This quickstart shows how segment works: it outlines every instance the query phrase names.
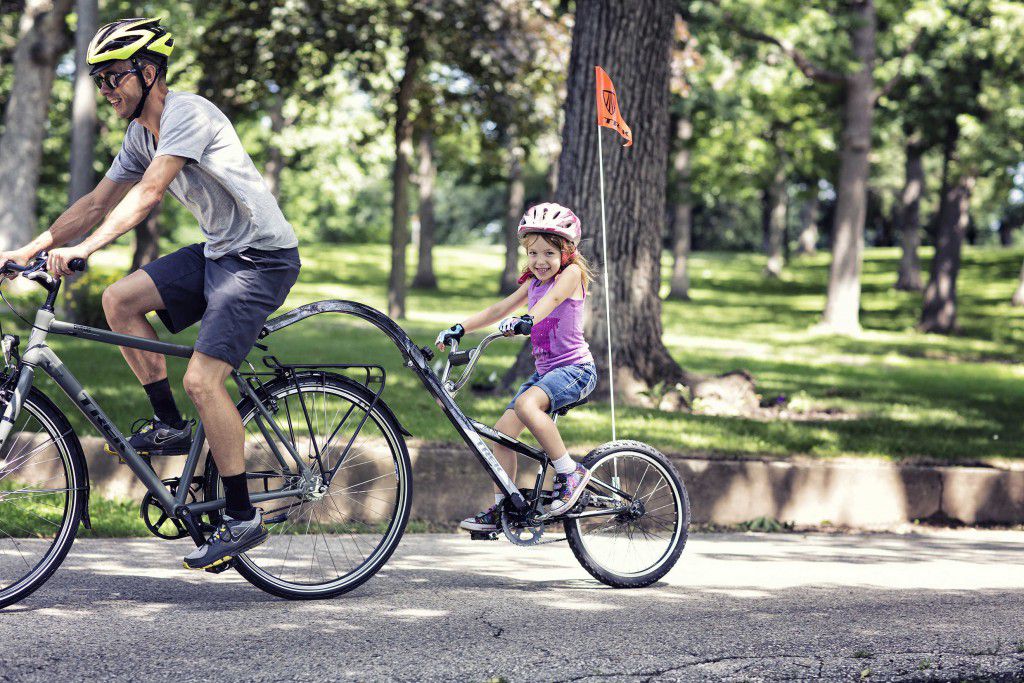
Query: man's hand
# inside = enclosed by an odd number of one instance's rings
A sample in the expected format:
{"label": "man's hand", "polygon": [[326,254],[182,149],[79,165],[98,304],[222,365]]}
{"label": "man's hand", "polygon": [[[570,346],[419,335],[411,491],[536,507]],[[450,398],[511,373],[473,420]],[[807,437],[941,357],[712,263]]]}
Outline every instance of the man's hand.
{"label": "man's hand", "polygon": [[[23,250],[13,250],[15,251],[0,252],[0,269],[10,261],[20,266],[26,266],[34,255]],[[16,277],[17,273],[12,273],[4,276],[9,279]]]}
{"label": "man's hand", "polygon": [[69,266],[70,262],[78,257],[86,261],[92,253],[87,249],[78,244],[78,246],[59,248],[49,252],[47,260],[47,269],[49,273],[55,276],[61,277],[69,275],[73,272]]}

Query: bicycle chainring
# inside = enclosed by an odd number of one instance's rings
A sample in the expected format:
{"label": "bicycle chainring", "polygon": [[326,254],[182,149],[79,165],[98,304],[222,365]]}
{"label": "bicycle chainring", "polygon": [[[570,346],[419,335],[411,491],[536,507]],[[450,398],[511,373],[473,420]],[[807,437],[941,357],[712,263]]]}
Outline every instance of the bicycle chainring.
{"label": "bicycle chainring", "polygon": [[[147,528],[151,533],[159,538],[167,540],[177,540],[188,536],[188,531],[180,520],[172,518],[166,513],[152,492],[147,492],[140,503],[140,515]],[[178,477],[163,480],[163,484],[167,486],[171,495],[175,497],[180,481]],[[197,489],[197,484],[193,483],[188,492],[186,504],[194,503],[197,499],[195,494]]]}
{"label": "bicycle chainring", "polygon": [[512,544],[519,546],[531,546],[539,543],[544,533],[545,527],[544,522],[526,523],[518,513],[503,509],[501,516],[501,524],[504,535]]}

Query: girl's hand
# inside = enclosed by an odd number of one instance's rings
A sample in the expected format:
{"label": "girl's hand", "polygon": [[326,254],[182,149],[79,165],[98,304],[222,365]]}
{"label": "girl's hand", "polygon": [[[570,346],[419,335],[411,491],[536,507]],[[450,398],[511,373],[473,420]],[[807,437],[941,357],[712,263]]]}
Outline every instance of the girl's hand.
{"label": "girl's hand", "polygon": [[436,345],[439,350],[444,350],[452,340],[461,341],[465,331],[464,327],[460,324],[456,324],[451,327],[439,333],[435,342]]}
{"label": "girl's hand", "polygon": [[528,316],[516,316],[506,318],[499,323],[499,331],[505,336],[513,336],[517,334],[516,328],[522,323],[527,323],[527,328],[532,327],[533,321],[532,317],[527,315]]}

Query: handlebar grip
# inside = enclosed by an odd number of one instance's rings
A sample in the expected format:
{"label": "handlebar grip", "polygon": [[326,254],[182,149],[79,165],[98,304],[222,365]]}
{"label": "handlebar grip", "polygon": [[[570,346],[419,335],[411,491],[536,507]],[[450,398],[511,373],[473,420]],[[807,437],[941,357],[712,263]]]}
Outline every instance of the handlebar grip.
{"label": "handlebar grip", "polygon": [[80,272],[84,271],[86,266],[86,260],[81,258],[76,258],[71,260],[68,264],[69,269],[73,271]]}
{"label": "handlebar grip", "polygon": [[516,334],[523,335],[529,335],[531,332],[533,324],[532,318],[528,316],[523,316],[523,320],[515,325],[513,330]]}
{"label": "handlebar grip", "polygon": [[470,360],[470,351],[457,351],[449,354],[449,363],[453,366],[460,366],[468,364]]}

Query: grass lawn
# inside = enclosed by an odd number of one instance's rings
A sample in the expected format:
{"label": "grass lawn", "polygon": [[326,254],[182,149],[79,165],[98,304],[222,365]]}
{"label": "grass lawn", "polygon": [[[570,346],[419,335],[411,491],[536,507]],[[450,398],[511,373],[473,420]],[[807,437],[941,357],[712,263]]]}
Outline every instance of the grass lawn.
{"label": "grass lawn", "polygon": [[[952,337],[915,333],[921,296],[892,290],[899,254],[894,248],[867,251],[863,280],[862,337],[823,336],[811,330],[823,307],[828,268],[828,254],[792,261],[780,281],[762,277],[762,256],[696,253],[691,262],[693,301],[664,303],[664,340],[680,365],[698,372],[717,373],[739,368],[751,371],[764,398],[785,395],[793,409],[831,410],[839,419],[766,421],[618,407],[619,437],[643,439],[666,451],[726,457],[805,455],[815,457],[861,456],[967,462],[1024,457],[1019,410],[1024,395],[1024,372],[1015,364],[1024,344],[1024,312],[1008,305],[1023,255],[1019,250],[967,249],[959,284],[961,334]],[[321,315],[270,337],[271,351],[284,361],[381,362],[388,370],[387,400],[414,437],[432,441],[460,440],[388,340],[368,324],[335,315]],[[418,344],[430,344],[439,330],[494,301],[503,257],[500,247],[438,247],[434,255],[441,291],[410,291],[407,319],[400,323]],[[304,269],[286,307],[329,298],[351,299],[384,309],[388,261],[387,245],[318,245],[303,250]],[[149,412],[144,396],[116,348],[53,336],[50,343],[122,429]],[[608,404],[591,404],[575,411],[561,423],[566,442],[576,455],[610,438]],[[464,392],[458,397],[465,411],[487,423],[496,420],[509,397]],[[479,378],[505,369],[512,362],[519,343],[494,343],[478,369]],[[125,269],[129,258],[126,248],[115,247],[94,257],[94,266]],[[170,359],[171,379],[183,406],[189,405],[179,382],[185,363]],[[22,311],[41,299],[35,292],[17,298]],[[0,312],[5,329],[20,326],[4,308]],[[194,331],[164,338],[191,344]],[[93,432],[76,411],[71,417],[89,433]]]}

